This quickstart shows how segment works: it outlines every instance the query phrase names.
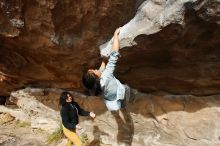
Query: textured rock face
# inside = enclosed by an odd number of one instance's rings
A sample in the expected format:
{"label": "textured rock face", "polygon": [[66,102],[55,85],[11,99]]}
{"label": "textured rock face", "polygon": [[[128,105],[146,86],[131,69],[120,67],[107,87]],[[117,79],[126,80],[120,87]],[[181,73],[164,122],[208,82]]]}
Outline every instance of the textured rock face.
{"label": "textured rock face", "polygon": [[[31,124],[31,128],[36,129],[42,129],[48,132],[48,133],[52,133],[56,130],[59,125],[60,118],[59,113],[60,112],[55,111],[50,108],[49,108],[38,101],[36,100],[34,96],[32,96],[28,90],[19,90],[21,91],[13,92],[12,93],[10,99],[10,100],[14,102],[17,106],[15,109],[11,109],[4,106],[0,106],[0,112],[7,113],[8,113],[14,117],[16,117],[16,120],[19,120],[32,123]],[[5,120],[7,119],[6,117]]]}
{"label": "textured rock face", "polygon": [[[145,1],[142,5],[134,18],[122,28],[122,31],[120,35],[121,46],[126,48],[124,49],[122,54],[123,58],[121,60],[118,72],[119,76],[129,84],[134,87],[148,92],[161,90],[175,93],[188,94],[212,94],[219,93],[219,88],[220,81],[218,77],[220,73],[219,67],[220,63],[220,53],[219,49],[220,43],[220,38],[219,15],[220,5],[219,1],[170,1],[151,1]],[[111,41],[99,47],[103,56],[108,56],[111,46]]]}
{"label": "textured rock face", "polygon": [[[40,1],[15,0],[15,1],[2,0],[0,4],[0,44],[0,94],[5,95],[16,88],[20,88],[28,85],[37,86],[67,88],[73,88],[77,89],[81,88],[81,77],[82,71],[89,67],[97,67],[100,61],[99,49],[99,45],[104,44],[111,36],[115,28],[127,24],[122,28],[121,39],[122,47],[127,47],[122,52],[122,58],[120,59],[117,71],[117,77],[125,81],[133,87],[147,92],[161,90],[175,93],[190,94],[215,94],[220,92],[218,88],[220,83],[219,79],[220,69],[219,71],[220,55],[219,49],[220,43],[219,15],[220,7],[219,0],[188,0],[184,1],[162,0],[137,1],[133,0],[126,0],[80,1],[74,2],[69,0],[55,1],[50,0]],[[140,5],[139,10],[132,20],[138,5]],[[106,47],[106,44],[101,47]]]}
{"label": "textured rock face", "polygon": [[10,1],[6,0],[2,0],[0,4],[0,35],[0,83],[1,95],[8,94],[8,92],[26,85],[49,86],[68,88],[79,88],[80,86],[82,70],[90,66],[95,66],[99,59],[99,53],[98,46],[106,41],[112,34],[115,28],[129,21],[133,16],[135,12],[135,0],[103,0],[89,1],[85,0],[81,1],[64,0],[60,1],[45,0],[41,1],[36,0],[32,1],[24,0],[16,0]]}
{"label": "textured rock face", "polygon": [[[84,130],[88,137],[87,146],[170,146],[219,146],[220,142],[220,95],[206,96],[200,97],[189,95],[153,94],[144,94],[137,91],[133,102],[127,105],[127,112],[122,110],[124,115],[127,119],[125,124],[117,114],[107,111],[102,99],[98,97],[93,97],[85,98],[84,95],[74,92],[73,95],[74,99],[80,106],[89,111],[93,111],[97,114],[95,119],[93,120],[89,117],[84,117],[80,116],[80,125]],[[43,146],[46,144],[42,144],[47,136],[39,135],[39,133],[33,133],[34,129],[40,128],[48,132],[52,132],[59,122],[58,121],[59,113],[45,106],[47,105],[58,110],[56,107],[58,103],[61,90],[48,90],[47,94],[42,94],[44,90],[34,89],[24,89],[12,93],[11,97],[17,97],[17,102],[13,100],[19,107],[11,109],[10,107],[0,106],[0,123],[6,123],[4,124],[0,124],[0,145],[7,146],[12,142],[17,146],[24,146],[23,142],[28,143],[39,143],[38,146]],[[22,121],[26,121],[30,123],[30,127],[24,128],[30,131],[29,132],[21,129],[17,129],[9,124],[14,118]],[[53,142],[52,146],[63,146],[63,143],[57,145]],[[45,104],[45,105],[36,100],[38,99]],[[6,112],[11,114],[5,114]]]}

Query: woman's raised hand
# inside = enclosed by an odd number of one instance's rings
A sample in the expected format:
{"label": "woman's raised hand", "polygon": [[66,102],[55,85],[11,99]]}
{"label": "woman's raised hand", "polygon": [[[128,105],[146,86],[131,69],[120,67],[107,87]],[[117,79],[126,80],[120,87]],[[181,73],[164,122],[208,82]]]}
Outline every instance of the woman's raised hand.
{"label": "woman's raised hand", "polygon": [[95,118],[96,117],[95,113],[91,112],[90,111],[90,115],[89,113],[90,117]]}

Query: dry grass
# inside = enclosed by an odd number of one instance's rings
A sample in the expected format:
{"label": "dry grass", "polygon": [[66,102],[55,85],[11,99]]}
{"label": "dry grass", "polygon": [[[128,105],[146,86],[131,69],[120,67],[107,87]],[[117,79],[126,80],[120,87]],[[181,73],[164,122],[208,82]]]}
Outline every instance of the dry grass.
{"label": "dry grass", "polygon": [[50,143],[56,142],[62,139],[64,136],[62,128],[62,127],[61,123],[60,125],[52,134],[48,136],[47,140],[47,144],[52,144]]}
{"label": "dry grass", "polygon": [[17,120],[15,123],[15,128],[29,127],[32,125],[30,124],[32,123],[28,122]]}
{"label": "dry grass", "polygon": [[82,142],[83,143],[87,143],[88,139],[88,135],[86,133],[82,133],[80,134],[80,138]]}

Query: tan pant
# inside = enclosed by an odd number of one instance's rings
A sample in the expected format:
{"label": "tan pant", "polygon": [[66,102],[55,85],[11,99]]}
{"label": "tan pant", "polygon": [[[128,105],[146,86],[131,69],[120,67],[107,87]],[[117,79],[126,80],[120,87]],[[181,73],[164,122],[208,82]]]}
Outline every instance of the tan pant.
{"label": "tan pant", "polygon": [[72,146],[72,142],[75,146],[82,146],[82,141],[81,141],[79,136],[74,132],[69,130],[63,126],[61,127],[63,127],[63,131],[64,135],[68,138],[68,141],[66,146]]}

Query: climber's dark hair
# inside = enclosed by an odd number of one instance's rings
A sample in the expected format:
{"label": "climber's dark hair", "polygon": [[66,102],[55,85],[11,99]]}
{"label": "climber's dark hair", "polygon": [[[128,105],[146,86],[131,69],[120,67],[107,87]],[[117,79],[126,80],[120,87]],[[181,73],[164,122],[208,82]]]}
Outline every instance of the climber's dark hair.
{"label": "climber's dark hair", "polygon": [[[66,100],[68,97],[68,95],[72,96],[72,94],[66,91],[65,91],[61,93],[60,98],[60,103],[59,101],[60,105],[65,105],[66,104]],[[72,98],[72,100],[73,100],[73,99]]]}
{"label": "climber's dark hair", "polygon": [[[91,93],[96,96],[100,94],[102,91],[99,78],[93,73],[88,71],[84,73],[82,77],[82,81],[84,86],[85,86],[87,94],[90,93]],[[89,92],[90,91],[92,92]]]}

